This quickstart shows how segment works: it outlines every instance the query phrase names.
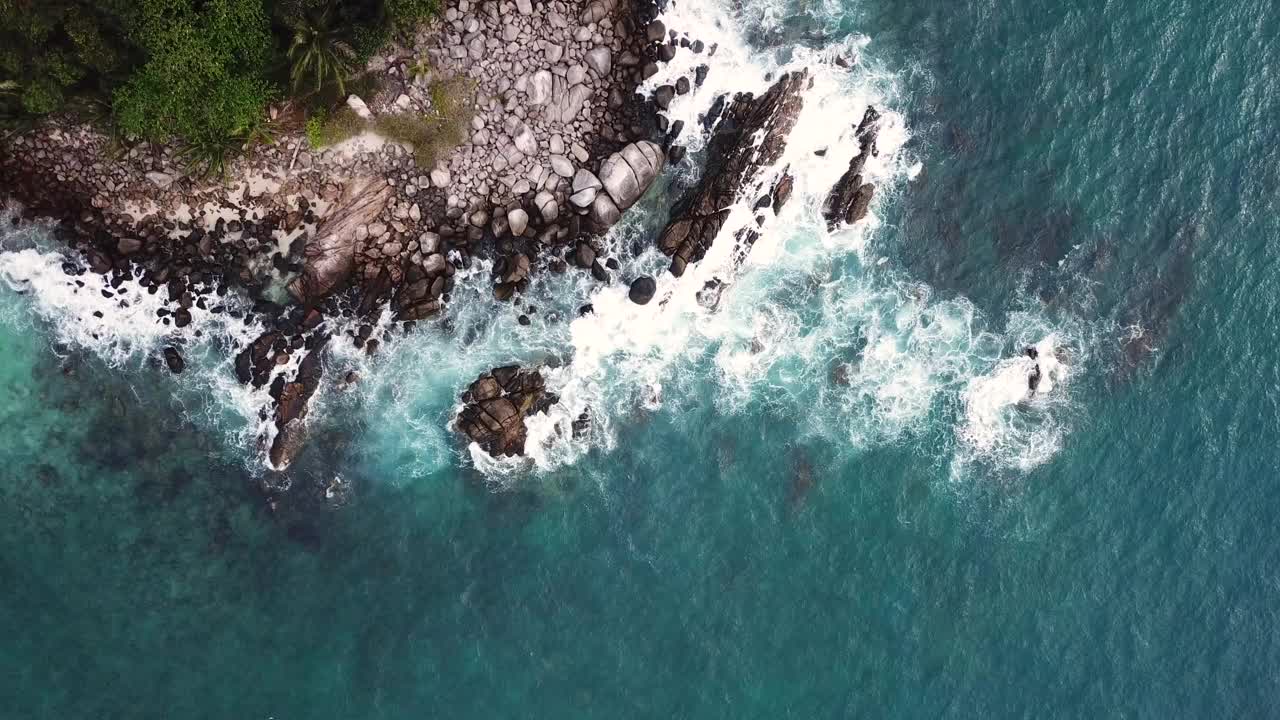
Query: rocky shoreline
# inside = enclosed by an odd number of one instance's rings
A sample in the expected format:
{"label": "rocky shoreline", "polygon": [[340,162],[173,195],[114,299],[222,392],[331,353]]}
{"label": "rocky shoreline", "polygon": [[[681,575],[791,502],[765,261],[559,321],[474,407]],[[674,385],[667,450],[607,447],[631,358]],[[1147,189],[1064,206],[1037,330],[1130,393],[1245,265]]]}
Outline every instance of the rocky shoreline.
{"label": "rocky shoreline", "polygon": [[[468,79],[473,88],[469,137],[429,169],[416,166],[411,149],[366,133],[335,148],[312,150],[298,131],[237,161],[227,182],[209,184],[180,176],[171,149],[143,145],[114,156],[107,139],[83,127],[52,124],[6,139],[0,149],[0,182],[31,216],[58,218],[57,235],[84,258],[64,266],[69,275],[101,274],[116,288],[131,280],[168,300],[156,321],[179,329],[191,323],[193,312],[240,313],[219,300],[234,292],[253,301],[243,318],[268,328],[236,352],[235,373],[241,382],[268,391],[273,403],[261,416],[275,431],[261,440],[272,469],[285,470],[305,446],[307,403],[323,384],[355,382],[338,368],[326,368],[325,351],[334,332],[349,332],[355,346],[375,353],[381,345],[378,317],[389,307],[393,328],[406,329],[440,315],[452,299],[456,275],[481,257],[492,261],[493,297],[505,301],[525,291],[536,272],[588,272],[597,283],[627,282],[631,301],[645,305],[655,296],[654,278],[617,278],[600,238],[642,197],[666,167],[686,161],[679,139],[684,127],[660,114],[675,97],[703,84],[710,64],[645,96],[636,89],[680,52],[712,57],[717,48],[662,26],[658,5],[647,0],[472,2],[453,0],[436,23],[419,31],[412,47],[393,48],[369,68],[384,77],[380,93],[351,105],[372,115],[431,109],[428,83],[409,61],[426,59],[430,76]],[[790,170],[773,179],[766,173],[781,157],[811,81],[803,69],[781,76],[765,93],[722,97],[703,123],[712,133],[702,178],[675,206],[656,242],[678,277],[707,253],[735,202],[756,197],[757,227],[740,230],[735,240],[742,254],[754,241],[767,209],[776,215],[792,194]],[[556,403],[537,370],[503,367],[481,376],[463,394],[455,429],[494,456],[522,454],[526,418]],[[856,130],[860,148],[824,210],[834,226],[863,218],[875,188],[861,178],[867,158],[874,155],[879,114],[870,108]],[[164,349],[163,360],[174,373],[185,369],[180,344]],[[585,414],[574,421],[574,435],[585,430]]]}

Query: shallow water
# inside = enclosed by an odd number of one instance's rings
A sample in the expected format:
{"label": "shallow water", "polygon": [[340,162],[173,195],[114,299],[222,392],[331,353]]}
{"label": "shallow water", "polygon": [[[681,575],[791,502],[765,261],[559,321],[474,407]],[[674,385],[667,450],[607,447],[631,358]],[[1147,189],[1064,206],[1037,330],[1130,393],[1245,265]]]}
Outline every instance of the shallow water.
{"label": "shallow water", "polygon": [[[360,370],[358,389],[318,395],[316,438],[290,474],[296,488],[318,495],[338,475],[354,490],[347,505],[271,514],[253,488],[263,470],[254,443],[258,397],[237,388],[221,345],[242,332],[211,319],[183,341],[191,368],[177,381],[158,365],[158,348],[174,340],[116,312],[96,322],[94,294],[68,294],[45,239],[5,234],[0,283],[0,584],[0,703],[12,717],[201,718],[1016,716],[1260,716],[1276,704],[1277,513],[1280,370],[1272,330],[1278,314],[1275,109],[1280,13],[1268,3],[964,2],[832,2],[744,3],[743,21],[714,3],[674,9],[667,24],[720,44],[705,93],[678,100],[672,116],[693,119],[714,91],[765,88],[766,75],[837,52],[859,56],[853,73],[820,70],[784,162],[799,170],[796,196],[736,271],[726,231],[710,257],[680,281],[665,277],[649,307],[630,306],[621,287],[600,290],[575,273],[539,279],[526,302],[538,308],[528,329],[482,290],[454,304],[451,333],[430,326],[391,340],[372,362],[338,343],[329,370]],[[496,363],[546,361],[568,409],[534,429],[533,467],[479,462],[446,428],[463,385]],[[892,113],[881,149],[875,219],[862,229],[828,235],[815,213],[853,149],[851,128],[870,101]],[[664,267],[648,243],[684,173],[679,169],[613,237],[625,277]],[[1032,402],[1021,402],[1028,344],[1060,362]],[[593,416],[588,443],[566,443],[554,429],[588,406]],[[730,283],[712,312],[696,296],[712,275]],[[589,300],[597,314],[567,322]]]}

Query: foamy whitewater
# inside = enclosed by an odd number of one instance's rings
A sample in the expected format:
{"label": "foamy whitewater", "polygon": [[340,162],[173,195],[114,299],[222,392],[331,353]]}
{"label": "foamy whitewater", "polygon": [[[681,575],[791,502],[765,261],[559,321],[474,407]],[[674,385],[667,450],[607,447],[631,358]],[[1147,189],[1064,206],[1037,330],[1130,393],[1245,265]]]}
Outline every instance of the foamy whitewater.
{"label": "foamy whitewater", "polygon": [[[805,419],[796,432],[857,451],[889,443],[911,443],[951,464],[953,479],[964,479],[972,466],[1027,471],[1054,456],[1069,431],[1070,383],[1086,356],[1079,333],[1049,324],[1033,307],[1004,318],[985,318],[963,297],[937,298],[928,286],[909,277],[894,260],[901,233],[878,220],[875,211],[899,200],[923,167],[908,148],[910,121],[893,111],[898,90],[893,74],[877,66],[871,41],[857,36],[820,49],[797,47],[771,54],[748,47],[740,21],[712,3],[678,3],[662,16],[664,24],[717,47],[706,84],[674,100],[666,116],[683,123],[691,160],[668,170],[661,186],[615,228],[605,240],[623,281],[600,287],[583,273],[538,274],[522,303],[538,308],[529,327],[517,325],[513,306],[492,299],[487,262],[461,274],[444,323],[426,323],[409,336],[389,333],[386,313],[375,332],[384,349],[372,359],[336,331],[328,359],[330,380],[354,369],[362,379],[353,389],[326,382],[314,400],[307,422],[325,424],[359,416],[371,430],[365,439],[400,457],[408,479],[455,462],[470,462],[499,488],[573,463],[588,453],[614,451],[619,429],[650,413],[679,413],[688,403],[710,402],[728,418],[761,404],[787,407]],[[231,364],[233,353],[261,331],[222,315],[193,310],[193,324],[180,331],[155,321],[165,293],[150,295],[127,283],[116,297],[104,298],[99,276],[65,277],[57,250],[10,238],[11,248],[0,255],[0,275],[11,289],[30,294],[33,312],[53,328],[59,341],[93,351],[121,371],[139,368],[170,343],[182,347],[189,366],[174,390],[205,398],[196,411],[229,441],[245,446],[249,466],[260,468],[274,428],[261,414],[268,395],[236,384]],[[745,188],[709,254],[677,279],[652,241],[675,191],[696,179],[708,137],[698,119],[722,93],[764,92],[781,73],[808,67],[814,80],[784,155],[752,188]],[[465,450],[451,429],[459,391],[487,368],[507,363],[548,364],[548,387],[562,399],[548,414],[531,417],[525,458],[493,459],[473,444]],[[858,149],[853,130],[868,104],[885,111],[878,146],[864,173],[878,187],[872,215],[855,227],[827,232],[821,204]],[[735,231],[753,221],[752,202],[786,169],[796,178],[792,198],[743,258],[732,241]],[[645,92],[688,75],[708,57],[682,52],[644,85]],[[645,307],[629,302],[625,282],[643,273],[657,277],[657,296]],[[1021,353],[1029,345],[1039,347],[1043,380],[1033,396],[1026,389],[1033,363]],[[574,439],[570,425],[583,412],[592,420],[587,438]],[[940,422],[947,428],[942,444],[925,425]],[[838,55],[858,60],[850,71],[832,62]],[[712,281],[723,286],[715,298],[702,291]],[[579,318],[575,309],[588,301],[595,311]],[[293,372],[299,358],[275,372]]]}

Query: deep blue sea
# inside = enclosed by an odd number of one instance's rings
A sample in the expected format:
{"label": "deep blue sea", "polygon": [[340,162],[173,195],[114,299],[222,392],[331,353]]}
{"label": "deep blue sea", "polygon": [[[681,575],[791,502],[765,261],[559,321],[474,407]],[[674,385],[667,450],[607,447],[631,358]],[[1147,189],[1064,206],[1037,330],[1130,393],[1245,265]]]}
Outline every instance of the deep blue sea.
{"label": "deep blue sea", "polygon": [[[1280,353],[1277,349],[1280,233],[1280,4],[1200,0],[684,1],[668,13],[668,26],[720,44],[706,88],[676,101],[671,115],[692,121],[720,90],[765,88],[778,71],[809,64],[817,76],[784,161],[797,176],[797,194],[735,272],[724,241],[695,272],[659,281],[660,302],[641,308],[575,274],[539,279],[525,302],[539,306],[531,327],[517,325],[515,308],[493,302],[480,270],[451,306],[449,327],[423,325],[368,360],[337,345],[329,358],[330,376],[358,369],[357,387],[318,395],[310,450],[288,471],[294,492],[315,502],[271,512],[257,488],[264,472],[254,441],[258,397],[236,387],[227,351],[240,330],[197,319],[203,336],[182,338],[190,367],[176,378],[157,362],[165,328],[65,286],[44,230],[5,231],[0,273],[0,718],[299,720],[444,718],[1269,717],[1280,702]],[[575,442],[534,427],[529,464],[483,462],[448,429],[459,391],[480,372],[505,362],[545,363],[571,414],[591,408],[592,434]],[[828,234],[816,211],[854,148],[851,131],[869,102],[887,111],[873,176],[880,187],[870,223]],[[627,275],[664,268],[652,233],[702,157],[694,134],[689,156],[610,239]],[[1026,401],[1027,345],[1040,347],[1047,383]],[[713,311],[695,296],[712,275],[729,282]],[[682,56],[654,84],[701,61]],[[858,60],[849,72],[829,62],[838,54]],[[574,308],[589,300],[597,313],[577,320]],[[325,501],[338,479],[346,502]]]}

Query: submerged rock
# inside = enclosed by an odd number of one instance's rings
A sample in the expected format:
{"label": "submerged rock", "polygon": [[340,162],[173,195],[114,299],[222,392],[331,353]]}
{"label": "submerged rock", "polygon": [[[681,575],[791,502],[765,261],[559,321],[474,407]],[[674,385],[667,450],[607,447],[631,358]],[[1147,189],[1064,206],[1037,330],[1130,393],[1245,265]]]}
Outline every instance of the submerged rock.
{"label": "submerged rock", "polygon": [[179,374],[183,372],[185,368],[185,362],[180,353],[175,347],[166,347],[163,351],[163,355],[167,366],[172,373]]}
{"label": "submerged rock", "polygon": [[544,412],[558,401],[558,397],[546,391],[545,382],[538,371],[522,370],[516,366],[504,366],[483,374],[472,383],[462,397],[465,404],[455,422],[455,427],[493,457],[523,455],[527,433],[526,418],[531,415]]}

